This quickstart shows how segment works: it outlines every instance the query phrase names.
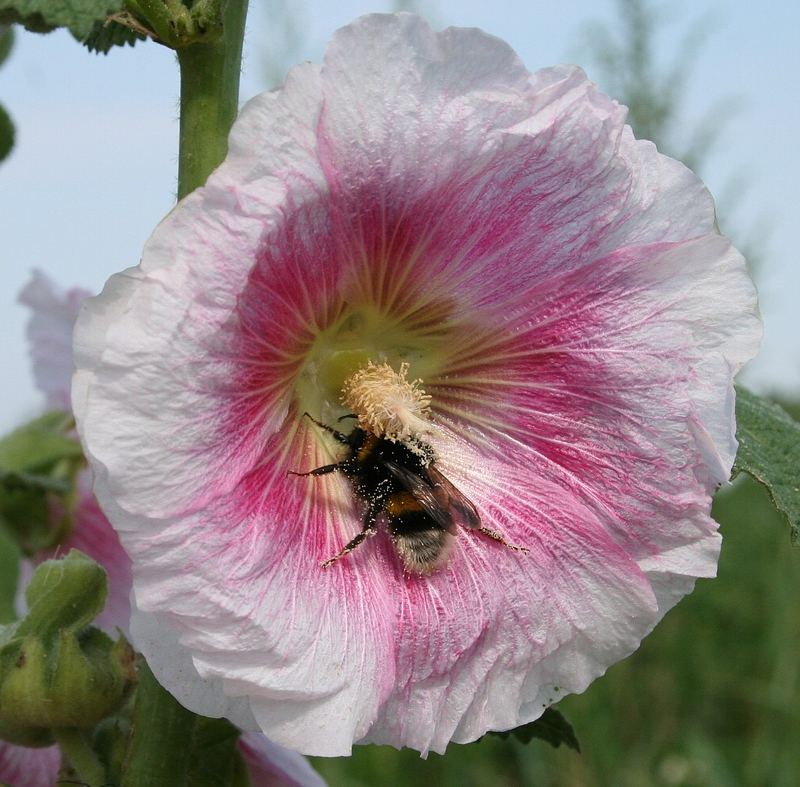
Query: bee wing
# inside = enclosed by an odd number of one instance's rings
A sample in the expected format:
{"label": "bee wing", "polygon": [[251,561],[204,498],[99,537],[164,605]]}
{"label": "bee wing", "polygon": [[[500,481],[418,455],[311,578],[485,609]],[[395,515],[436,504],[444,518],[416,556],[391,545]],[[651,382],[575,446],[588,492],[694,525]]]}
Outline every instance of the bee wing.
{"label": "bee wing", "polygon": [[426,474],[433,488],[439,497],[446,499],[450,510],[455,514],[454,521],[461,526],[473,529],[479,528],[481,524],[480,515],[472,502],[445,477],[432,463],[426,469]]}
{"label": "bee wing", "polygon": [[413,496],[431,518],[443,529],[454,532],[457,524],[471,529],[480,527],[480,517],[474,505],[440,472],[432,464],[425,468],[420,475],[392,462],[388,461],[384,464],[390,472]]}

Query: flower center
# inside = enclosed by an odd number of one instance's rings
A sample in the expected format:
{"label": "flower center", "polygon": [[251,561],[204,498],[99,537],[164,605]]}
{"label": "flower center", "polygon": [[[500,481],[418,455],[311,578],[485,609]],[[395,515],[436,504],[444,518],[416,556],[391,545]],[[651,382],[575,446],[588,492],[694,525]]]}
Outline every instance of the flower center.
{"label": "flower center", "polygon": [[343,388],[342,402],[357,416],[361,428],[392,441],[407,442],[430,430],[428,418],[431,397],[424,392],[419,379],[409,381],[407,377],[409,364],[401,363],[399,372],[394,371],[387,363],[377,364],[370,362],[346,379]]}
{"label": "flower center", "polygon": [[397,317],[383,313],[373,306],[348,307],[339,319],[319,333],[310,347],[295,386],[299,412],[307,411],[324,420],[334,419],[342,414],[354,411],[353,403],[343,404],[342,393],[347,381],[364,368],[384,366],[394,375],[393,369],[405,369],[402,378],[407,386],[414,388],[405,375],[429,379],[441,373],[445,362],[444,342],[447,332],[438,328],[432,330],[429,321],[421,322],[416,314],[404,317]]}

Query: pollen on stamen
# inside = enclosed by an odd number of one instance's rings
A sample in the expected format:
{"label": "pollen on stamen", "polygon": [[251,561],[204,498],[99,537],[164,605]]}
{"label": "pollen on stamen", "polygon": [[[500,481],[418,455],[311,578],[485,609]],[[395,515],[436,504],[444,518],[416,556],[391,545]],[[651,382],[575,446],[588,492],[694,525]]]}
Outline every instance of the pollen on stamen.
{"label": "pollen on stamen", "polygon": [[431,398],[422,388],[420,379],[408,380],[408,363],[402,363],[398,373],[387,363],[376,364],[371,362],[358,370],[345,380],[342,391],[342,401],[358,418],[359,426],[365,430],[394,442],[402,442],[412,447],[420,436],[432,431],[433,426],[428,418]]}

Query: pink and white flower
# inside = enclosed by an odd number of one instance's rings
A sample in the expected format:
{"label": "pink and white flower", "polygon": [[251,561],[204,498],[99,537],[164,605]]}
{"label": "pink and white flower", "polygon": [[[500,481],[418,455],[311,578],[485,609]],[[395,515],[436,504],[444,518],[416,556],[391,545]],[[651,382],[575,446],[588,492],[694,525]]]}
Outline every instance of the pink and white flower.
{"label": "pink and white flower", "polygon": [[[34,377],[50,408],[69,407],[69,387],[73,370],[71,338],[74,323],[81,304],[91,293],[76,287],[65,292],[43,273],[35,271],[31,280],[20,293],[19,300],[31,309],[28,332]],[[130,617],[131,563],[114,530],[100,509],[92,492],[89,471],[79,475],[73,531],[54,553],[37,555],[42,561],[77,548],[104,567],[108,575],[108,595],[105,608],[95,623],[115,637],[119,628],[128,635]],[[324,782],[303,757],[273,743],[260,734],[245,734],[239,739],[240,750],[247,765],[252,787],[323,787]],[[59,747],[27,748],[0,740],[0,781],[19,787],[50,787],[56,783],[61,759]],[[26,584],[33,568],[26,564],[22,580]]]}
{"label": "pink and white flower", "polygon": [[[417,16],[366,16],[335,34],[321,67],[309,63],[292,70],[283,89],[258,96],[246,105],[231,134],[229,155],[204,186],[183,200],[155,231],[138,266],[111,277],[102,295],[88,303],[77,322],[73,402],[82,438],[96,474],[96,494],[134,561],[135,639],[160,679],[190,708],[262,730],[277,742],[313,755],[346,755],[354,741],[409,746],[425,752],[528,722],[567,693],[582,691],[611,664],[627,655],[699,578],[714,576],[720,540],[709,514],[712,491],[728,479],[736,449],[732,376],[755,352],[761,335],[754,290],[741,257],[715,229],[713,202],[697,176],[631,134],[623,108],[603,94],[575,67],[558,67],[529,74],[507,44],[476,30],[449,29],[437,35]],[[446,565],[427,577],[406,573],[385,530],[327,568],[320,567],[362,528],[362,511],[346,478],[338,473],[308,479],[288,474],[337,461],[341,447],[302,413],[332,425],[343,413],[341,386],[369,362],[409,366],[428,394],[436,465],[476,507],[483,523],[529,551],[514,551],[473,531],[461,530]]]}

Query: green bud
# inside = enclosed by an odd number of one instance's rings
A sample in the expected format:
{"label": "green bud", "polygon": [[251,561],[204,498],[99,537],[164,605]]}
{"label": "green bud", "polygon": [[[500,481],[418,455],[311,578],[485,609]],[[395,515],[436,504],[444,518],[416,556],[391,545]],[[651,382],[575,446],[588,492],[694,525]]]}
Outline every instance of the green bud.
{"label": "green bud", "polygon": [[27,728],[87,728],[114,712],[123,702],[135,679],[134,651],[123,637],[115,642],[101,630],[86,627],[103,608],[107,589],[104,569],[74,549],[65,559],[47,561],[38,567],[25,593],[30,607],[28,614],[17,623],[0,627],[0,722],[14,729],[9,735],[20,737]]}
{"label": "green bud", "polygon": [[133,650],[123,637],[116,643],[99,629],[89,628],[78,635],[63,630],[47,649],[40,638],[32,635],[20,640],[13,640],[0,651],[0,722],[20,727],[71,728],[91,728],[121,705],[134,681]]}
{"label": "green bud", "polygon": [[104,569],[81,552],[72,549],[65,559],[44,561],[36,570],[26,590],[26,597],[29,607],[28,613],[18,625],[16,632],[17,637],[35,634],[46,640],[56,637],[62,629],[76,631],[90,624],[104,608],[107,594],[107,578]]}

